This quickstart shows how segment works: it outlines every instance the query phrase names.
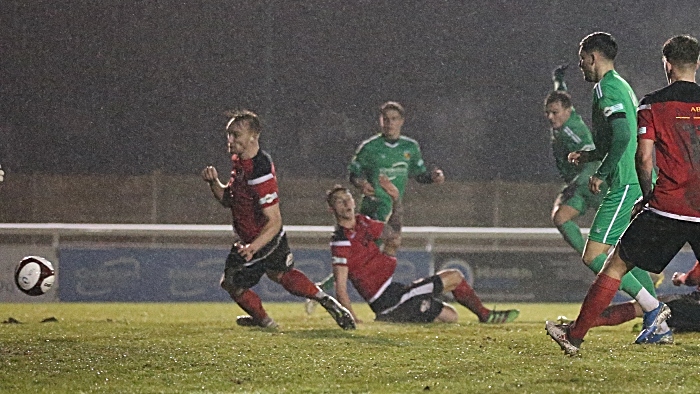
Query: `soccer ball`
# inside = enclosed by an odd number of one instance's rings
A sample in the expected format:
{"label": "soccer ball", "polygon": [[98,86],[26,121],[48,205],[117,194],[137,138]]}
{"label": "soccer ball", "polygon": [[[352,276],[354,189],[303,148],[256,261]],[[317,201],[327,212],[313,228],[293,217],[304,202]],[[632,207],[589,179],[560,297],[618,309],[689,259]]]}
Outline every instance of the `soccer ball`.
{"label": "soccer ball", "polygon": [[52,263],[43,257],[33,256],[27,256],[22,259],[17,266],[15,272],[15,283],[20,291],[31,296],[38,296],[43,294],[50,290],[55,280],[55,272]]}

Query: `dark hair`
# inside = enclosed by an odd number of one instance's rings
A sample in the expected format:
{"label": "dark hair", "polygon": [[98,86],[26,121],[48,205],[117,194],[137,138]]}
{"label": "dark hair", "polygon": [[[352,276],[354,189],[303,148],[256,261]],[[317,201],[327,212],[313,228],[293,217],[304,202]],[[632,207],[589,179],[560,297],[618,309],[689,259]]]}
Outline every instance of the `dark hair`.
{"label": "dark hair", "polygon": [[561,90],[557,90],[549,93],[546,98],[544,104],[546,106],[555,102],[560,102],[563,108],[568,108],[572,107],[571,97],[569,93]]}
{"label": "dark hair", "polygon": [[236,110],[231,112],[231,119],[227,122],[226,130],[228,131],[234,123],[242,122],[246,122],[248,127],[257,134],[260,134],[262,131],[262,127],[258,115],[252,111],[248,110]]}
{"label": "dark hair", "polygon": [[333,200],[334,197],[336,193],[341,192],[352,194],[349,188],[343,186],[339,184],[335,184],[331,189],[326,191],[326,201],[329,206],[332,206]]}
{"label": "dark hair", "polygon": [[386,111],[391,110],[396,110],[403,118],[405,112],[404,108],[400,103],[393,101],[390,101],[386,102],[380,106],[380,113],[384,115]]}
{"label": "dark hair", "polygon": [[674,65],[682,65],[697,64],[700,54],[700,50],[698,40],[691,36],[687,35],[679,35],[671,38],[664,43],[662,51],[664,58],[670,63]]}
{"label": "dark hair", "polygon": [[589,53],[597,51],[609,60],[614,60],[617,54],[618,48],[615,39],[609,33],[601,32],[596,32],[588,35],[580,42],[580,49],[585,52]]}

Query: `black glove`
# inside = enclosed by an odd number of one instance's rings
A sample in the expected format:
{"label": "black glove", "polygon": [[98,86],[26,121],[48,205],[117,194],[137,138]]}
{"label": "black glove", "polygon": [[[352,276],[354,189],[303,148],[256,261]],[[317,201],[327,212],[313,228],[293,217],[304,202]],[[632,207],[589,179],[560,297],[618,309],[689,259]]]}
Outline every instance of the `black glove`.
{"label": "black glove", "polygon": [[552,77],[554,81],[562,81],[564,80],[565,72],[569,65],[568,63],[565,63],[558,66],[554,69],[552,73]]}

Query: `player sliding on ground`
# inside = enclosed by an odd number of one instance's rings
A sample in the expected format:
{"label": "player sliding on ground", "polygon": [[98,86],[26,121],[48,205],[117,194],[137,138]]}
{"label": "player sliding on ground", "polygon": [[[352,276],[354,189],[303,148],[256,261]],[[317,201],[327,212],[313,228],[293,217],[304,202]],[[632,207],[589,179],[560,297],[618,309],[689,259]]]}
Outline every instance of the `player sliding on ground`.
{"label": "player sliding on ground", "polygon": [[237,325],[245,326],[276,327],[276,323],[266,312],[258,295],[250,289],[266,274],[270,279],[280,284],[291,294],[315,300],[326,309],[342,329],[355,329],[355,324],[350,313],[333,298],[321,290],[302,272],[294,268],[294,262],[282,224],[275,167],[269,155],[259,148],[259,137],[262,129],[257,115],[249,111],[234,113],[226,128],[228,150],[232,157],[233,166],[229,183],[221,184],[215,167],[209,166],[202,171],[202,177],[209,185],[214,196],[223,206],[231,209],[234,229],[240,240],[235,242],[226,260],[224,273],[220,285],[249,316],[238,316]]}
{"label": "player sliding on ground", "polygon": [[386,223],[355,213],[355,201],[349,189],[338,185],[327,193],[327,203],[336,220],[336,226],[331,242],[331,252],[337,300],[357,319],[348,296],[347,285],[348,279],[362,297],[368,302],[378,321],[399,322],[441,322],[454,323],[459,318],[456,309],[437,298],[441,293],[451,292],[457,302],[476,314],[480,322],[492,324],[513,322],[518,316],[520,311],[514,309],[498,311],[485,308],[460,271],[453,269],[443,270],[432,276],[419,279],[408,285],[401,284],[392,280],[397,263],[396,257],[381,252],[375,240],[390,240],[400,234],[401,224],[401,203],[399,189],[384,175],[379,177],[379,185],[393,200],[391,215]]}

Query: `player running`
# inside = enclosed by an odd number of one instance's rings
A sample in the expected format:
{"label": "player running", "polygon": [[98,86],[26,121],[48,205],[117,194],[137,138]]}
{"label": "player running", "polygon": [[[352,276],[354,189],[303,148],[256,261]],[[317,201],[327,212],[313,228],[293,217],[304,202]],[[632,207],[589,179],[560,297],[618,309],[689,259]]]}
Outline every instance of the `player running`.
{"label": "player running", "polygon": [[250,316],[239,316],[236,321],[241,326],[277,327],[276,322],[268,316],[257,294],[250,290],[265,274],[272,280],[280,284],[291,294],[316,300],[325,308],[343,329],[355,329],[355,323],[349,312],[332,297],[321,290],[300,271],[294,268],[294,262],[282,224],[275,168],[270,156],[259,147],[259,137],[262,129],[257,115],[250,111],[235,112],[226,127],[228,152],[232,155],[232,168],[230,180],[227,184],[221,184],[215,167],[209,166],[202,171],[202,177],[209,185],[214,196],[223,206],[231,209],[234,229],[239,240],[235,242],[226,260],[225,269],[220,286],[229,293],[231,297]]}
{"label": "player running", "polygon": [[327,202],[333,213],[336,221],[336,228],[330,241],[337,300],[352,313],[356,321],[359,321],[353,310],[347,290],[348,279],[362,297],[368,302],[378,321],[397,322],[443,322],[452,323],[457,321],[458,315],[454,308],[436,297],[443,293],[451,292],[457,302],[466,307],[478,316],[480,322],[491,324],[512,322],[520,315],[518,310],[510,310],[496,311],[485,308],[460,271],[453,269],[443,270],[432,276],[419,279],[408,285],[392,281],[397,262],[395,257],[381,252],[375,241],[380,240],[389,240],[399,235],[401,227],[401,203],[399,189],[384,175],[378,175],[379,186],[394,202],[386,223],[355,212],[355,202],[348,188],[337,185],[327,193]]}

